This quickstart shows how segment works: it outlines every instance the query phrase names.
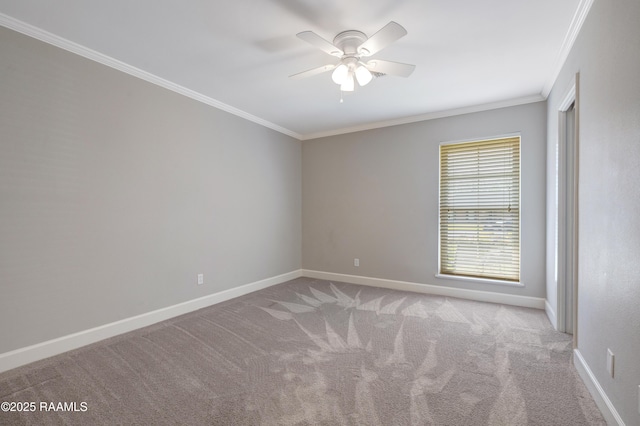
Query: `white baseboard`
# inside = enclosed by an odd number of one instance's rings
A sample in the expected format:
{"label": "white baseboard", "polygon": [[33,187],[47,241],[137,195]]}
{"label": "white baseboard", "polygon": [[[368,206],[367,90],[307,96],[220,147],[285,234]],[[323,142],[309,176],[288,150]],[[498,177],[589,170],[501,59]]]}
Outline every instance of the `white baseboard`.
{"label": "white baseboard", "polygon": [[557,329],[558,331],[558,326],[556,313],[555,311],[548,302],[549,301],[545,300],[545,311],[549,320],[556,331]]}
{"label": "white baseboard", "polygon": [[147,326],[237,297],[281,283],[303,276],[301,270],[298,270],[258,281],[174,305],[79,332],[8,352],[0,354],[0,373],[5,371],[59,354],[121,334]]}
{"label": "white baseboard", "polygon": [[306,277],[350,283],[399,290],[453,297],[461,298],[479,301],[519,306],[540,309],[545,309],[545,299],[533,297],[513,295],[501,293],[463,289],[457,288],[392,280],[317,271],[302,269],[302,275]]}
{"label": "white baseboard", "polygon": [[613,425],[625,426],[624,422],[601,386],[578,349],[574,349],[574,364],[579,374],[608,424]]}

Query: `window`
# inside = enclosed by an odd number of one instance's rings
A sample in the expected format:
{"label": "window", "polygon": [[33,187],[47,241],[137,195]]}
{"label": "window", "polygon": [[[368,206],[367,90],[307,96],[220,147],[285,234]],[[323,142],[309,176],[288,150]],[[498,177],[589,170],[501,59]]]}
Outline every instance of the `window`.
{"label": "window", "polygon": [[440,146],[440,274],[517,282],[520,280],[520,136],[461,143],[444,144]]}

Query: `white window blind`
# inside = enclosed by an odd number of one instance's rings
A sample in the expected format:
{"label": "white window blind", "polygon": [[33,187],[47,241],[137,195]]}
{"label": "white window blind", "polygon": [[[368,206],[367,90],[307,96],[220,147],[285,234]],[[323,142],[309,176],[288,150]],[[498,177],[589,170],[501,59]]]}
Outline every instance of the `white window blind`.
{"label": "white window blind", "polygon": [[441,145],[440,150],[440,273],[453,275],[519,282],[520,278],[520,136],[489,140]]}

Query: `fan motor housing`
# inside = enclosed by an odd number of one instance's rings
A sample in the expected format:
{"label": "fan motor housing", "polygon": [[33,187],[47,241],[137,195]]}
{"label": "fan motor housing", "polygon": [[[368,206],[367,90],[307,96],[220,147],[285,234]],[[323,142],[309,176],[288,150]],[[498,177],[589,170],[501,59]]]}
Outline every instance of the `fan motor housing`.
{"label": "fan motor housing", "polygon": [[350,56],[358,54],[358,47],[369,38],[363,32],[355,30],[348,30],[340,33],[334,38],[333,43],[336,47],[340,48],[345,54]]}

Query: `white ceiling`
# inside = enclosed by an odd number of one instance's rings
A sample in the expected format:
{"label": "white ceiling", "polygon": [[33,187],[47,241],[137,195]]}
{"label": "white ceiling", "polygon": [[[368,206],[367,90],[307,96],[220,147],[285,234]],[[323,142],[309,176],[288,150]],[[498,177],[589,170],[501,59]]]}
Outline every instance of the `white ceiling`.
{"label": "white ceiling", "polygon": [[[589,0],[340,0],[235,0],[231,1],[191,0],[180,1],[170,0],[0,0],[0,24],[15,29],[129,72],[302,139],[484,108],[542,100],[547,94],[586,13]],[[340,92],[327,73],[301,80],[288,79],[289,75],[325,64],[335,63],[336,59],[297,39],[295,33],[310,30],[331,41],[336,34],[346,29],[358,29],[370,36],[392,20],[407,28],[408,34],[373,57],[414,64],[417,70],[407,79],[386,75],[346,96],[344,103],[339,104]]]}

